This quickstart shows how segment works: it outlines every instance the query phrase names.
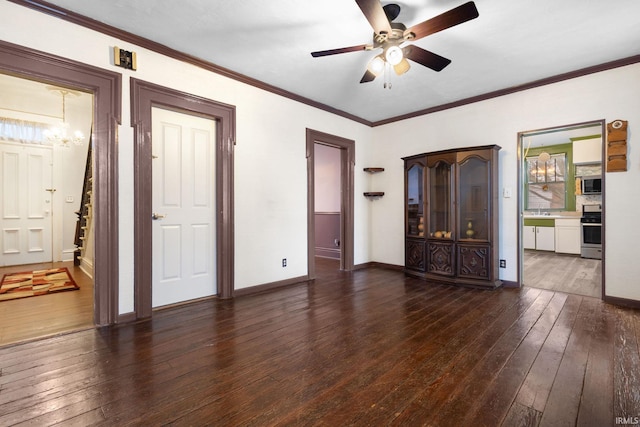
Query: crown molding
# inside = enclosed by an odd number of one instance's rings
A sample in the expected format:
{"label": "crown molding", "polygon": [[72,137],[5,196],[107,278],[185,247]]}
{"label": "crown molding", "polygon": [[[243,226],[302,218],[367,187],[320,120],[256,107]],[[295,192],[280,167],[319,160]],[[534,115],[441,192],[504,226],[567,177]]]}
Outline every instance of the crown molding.
{"label": "crown molding", "polygon": [[633,56],[585,68],[507,88],[401,115],[373,122],[357,116],[266,83],[166,46],[146,38],[141,37],[41,0],[7,0],[13,3],[41,12],[133,44],[180,61],[185,62],[240,82],[318,109],[343,117],[370,127],[374,127],[392,123],[503,96],[563,81],[640,62],[640,55]]}

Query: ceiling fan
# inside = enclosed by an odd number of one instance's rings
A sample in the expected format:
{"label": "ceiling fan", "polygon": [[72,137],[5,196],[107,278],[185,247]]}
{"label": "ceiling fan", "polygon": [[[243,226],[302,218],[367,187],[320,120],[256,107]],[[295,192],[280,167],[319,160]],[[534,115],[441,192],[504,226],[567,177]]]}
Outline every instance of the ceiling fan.
{"label": "ceiling fan", "polygon": [[414,41],[470,20],[477,18],[479,14],[473,1],[468,2],[407,29],[404,24],[393,22],[400,13],[400,6],[396,4],[388,4],[383,7],[378,0],[356,0],[356,2],[374,30],[373,43],[328,50],[312,52],[312,57],[319,57],[358,51],[382,48],[383,52],[372,59],[369,63],[367,69],[360,82],[364,83],[372,81],[384,70],[387,64],[393,67],[397,75],[403,74],[409,70],[410,66],[408,59],[436,71],[440,71],[450,64],[451,60],[414,45],[405,43]]}

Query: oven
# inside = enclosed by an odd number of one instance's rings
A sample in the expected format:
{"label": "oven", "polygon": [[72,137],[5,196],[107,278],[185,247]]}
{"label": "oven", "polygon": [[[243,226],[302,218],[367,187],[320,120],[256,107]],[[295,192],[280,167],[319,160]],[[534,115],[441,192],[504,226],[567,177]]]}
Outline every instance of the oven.
{"label": "oven", "polygon": [[602,259],[602,210],[600,204],[595,204],[593,205],[583,205],[583,211],[581,219],[581,258]]}

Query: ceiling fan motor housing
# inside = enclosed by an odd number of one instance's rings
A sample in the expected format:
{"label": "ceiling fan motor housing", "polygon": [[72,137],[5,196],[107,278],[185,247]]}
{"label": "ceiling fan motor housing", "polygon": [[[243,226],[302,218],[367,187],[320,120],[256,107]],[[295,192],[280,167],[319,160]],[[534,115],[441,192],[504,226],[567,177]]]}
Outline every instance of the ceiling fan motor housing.
{"label": "ceiling fan motor housing", "polygon": [[390,34],[385,31],[381,31],[380,33],[374,33],[374,47],[379,47],[383,46],[386,42],[392,42],[397,45],[407,40],[410,40],[414,37],[406,37],[414,34],[410,32],[405,35],[406,31],[406,27],[404,24],[400,23],[391,22],[391,32]]}

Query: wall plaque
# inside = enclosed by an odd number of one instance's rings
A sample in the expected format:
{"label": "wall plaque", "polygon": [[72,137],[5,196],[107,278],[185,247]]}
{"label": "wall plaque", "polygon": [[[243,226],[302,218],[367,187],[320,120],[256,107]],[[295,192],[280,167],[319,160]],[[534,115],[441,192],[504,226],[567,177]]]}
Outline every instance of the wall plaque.
{"label": "wall plaque", "polygon": [[628,122],[623,120],[615,120],[607,125],[607,145],[606,168],[606,172],[621,172],[627,170],[627,126]]}

